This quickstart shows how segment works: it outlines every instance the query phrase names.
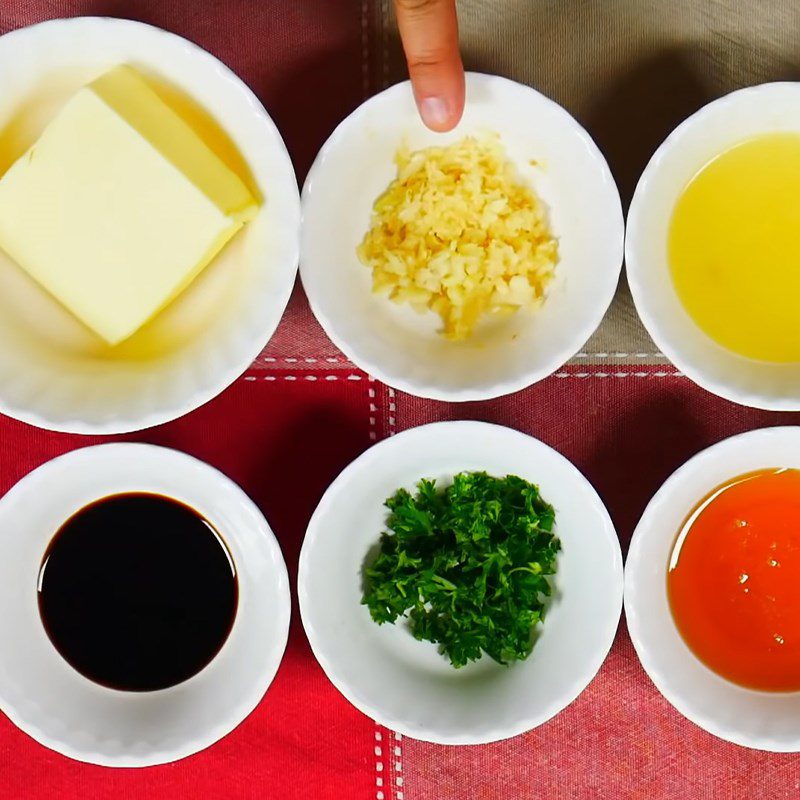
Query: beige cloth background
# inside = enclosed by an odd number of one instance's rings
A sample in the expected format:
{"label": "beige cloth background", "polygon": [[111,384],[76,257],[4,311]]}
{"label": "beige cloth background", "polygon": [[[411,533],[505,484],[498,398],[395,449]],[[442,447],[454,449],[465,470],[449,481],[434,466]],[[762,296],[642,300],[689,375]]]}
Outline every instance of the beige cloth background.
{"label": "beige cloth background", "polygon": [[[640,174],[656,147],[681,120],[710,100],[739,87],[767,81],[800,78],[800,3],[796,0],[766,0],[759,2],[735,2],[731,0],[458,0],[463,57],[468,69],[500,74],[531,85],[561,103],[586,126],[608,158],[626,208]],[[639,320],[623,275],[614,305],[578,360],[584,363],[658,363],[663,361]],[[390,0],[377,2],[371,72],[379,79],[375,91],[403,79],[406,74]]]}

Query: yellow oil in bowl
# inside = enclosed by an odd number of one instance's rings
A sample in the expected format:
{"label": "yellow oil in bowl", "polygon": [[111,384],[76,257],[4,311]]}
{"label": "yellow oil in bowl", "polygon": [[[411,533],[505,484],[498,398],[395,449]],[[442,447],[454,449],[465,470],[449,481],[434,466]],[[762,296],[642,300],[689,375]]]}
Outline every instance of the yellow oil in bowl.
{"label": "yellow oil in bowl", "polygon": [[699,327],[719,344],[745,357],[772,362],[800,362],[800,133],[774,133],[747,140],[716,157],[697,173],[678,199],[671,220],[668,241],[668,258],[673,282],[681,302]]}

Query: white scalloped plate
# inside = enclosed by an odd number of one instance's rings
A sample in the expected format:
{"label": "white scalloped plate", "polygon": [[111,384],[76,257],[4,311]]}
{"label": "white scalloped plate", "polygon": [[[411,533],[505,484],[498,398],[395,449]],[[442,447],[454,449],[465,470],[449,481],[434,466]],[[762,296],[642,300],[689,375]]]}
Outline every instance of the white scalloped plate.
{"label": "white scalloped plate", "polygon": [[[258,704],[278,669],[289,636],[290,598],[288,577],[279,545],[260,511],[236,484],[215,469],[181,452],[149,445],[119,443],[81,449],[52,460],[27,475],[0,500],[0,635],[0,709],[20,728],[46,747],[78,760],[114,767],[142,767],[174,761],[207,747],[234,729]],[[128,491],[154,492],[180,500],[197,510],[221,532],[236,566],[239,585],[239,601],[233,629],[218,655],[201,672],[179,685],[157,692],[121,692],[93,683],[74,670],[53,647],[41,623],[37,601],[37,579],[45,548],[61,524],[79,509],[101,497]]]}
{"label": "white scalloped plate", "polygon": [[[549,375],[576,353],[598,326],[614,296],[622,263],[624,223],[618,190],[605,159],[587,132],[563,108],[534,89],[497,76],[467,73],[467,107],[459,126],[448,135],[432,133],[421,124],[408,82],[398,84],[365,102],[340,124],[320,151],[303,188],[300,274],[313,311],[330,338],[360,367],[395,388],[428,398],[452,401],[487,399],[519,390]],[[554,234],[559,240],[560,263],[542,308],[478,327],[472,340],[455,344],[438,335],[440,319],[432,312],[422,315],[371,293],[371,272],[357,260],[356,248],[369,228],[372,204],[395,177],[394,155],[402,143],[417,149],[487,132],[498,132],[522,179],[531,184],[547,205]]]}
{"label": "white scalloped plate", "polygon": [[[329,679],[352,704],[386,727],[417,739],[444,744],[481,744],[514,736],[544,723],[572,702],[593,679],[611,647],[619,622],[622,600],[622,557],[614,527],[600,498],[585,478],[568,460],[540,441],[509,428],[478,422],[448,422],[422,426],[399,434],[371,448],[343,471],[324,495],[310,522],[300,557],[298,588],[301,617],[312,648]],[[540,486],[542,496],[556,508],[556,531],[562,542],[554,598],[531,657],[506,668],[485,657],[456,671],[431,643],[417,641],[402,624],[377,626],[361,602],[362,564],[377,544],[386,521],[384,501],[400,487],[411,489],[422,478],[437,478],[447,483],[457,471],[483,470],[495,475],[516,474]]]}
{"label": "white scalloped plate", "polygon": [[32,281],[0,251],[0,411],[40,427],[79,433],[117,433],[149,427],[181,416],[216,396],[246,369],[272,335],[284,311],[296,277],[299,245],[299,194],[291,161],[278,131],[256,96],[222,62],[183,38],[138,22],[101,18],[80,18],[47,22],[0,37],[0,173],[31,144],[61,106],[79,87],[118,63],[130,63],[163,85],[166,91],[190,99],[189,115],[211,118],[226,149],[247,165],[252,183],[265,200],[258,215],[181,296],[119,350],[108,352],[102,343]]}
{"label": "white scalloped plate", "polygon": [[800,366],[796,363],[773,363],[746,358],[719,345],[700,329],[682,305],[671,278],[667,255],[668,230],[675,204],[691,178],[712,159],[736,144],[762,134],[781,131],[800,132],[800,83],[780,82],[744,88],[709,103],[679,125],[658,148],[641,176],[630,206],[625,246],[625,260],[628,280],[637,311],[657,346],[687,377],[712,393],[737,403],[757,408],[786,411],[800,411]]}
{"label": "white scalloped plate", "polygon": [[728,438],[694,456],[669,477],[651,500],[635,530],[625,566],[625,609],[629,632],[642,665],[659,691],[680,713],[711,734],[746,747],[777,752],[800,752],[800,692],[774,693],[750,690],[727,681],[706,667],[690,650],[678,632],[671,614],[667,594],[667,565],[679,530],[689,513],[704,496],[730,479],[761,468],[784,467],[800,468],[800,427],[780,427],[752,431]]}

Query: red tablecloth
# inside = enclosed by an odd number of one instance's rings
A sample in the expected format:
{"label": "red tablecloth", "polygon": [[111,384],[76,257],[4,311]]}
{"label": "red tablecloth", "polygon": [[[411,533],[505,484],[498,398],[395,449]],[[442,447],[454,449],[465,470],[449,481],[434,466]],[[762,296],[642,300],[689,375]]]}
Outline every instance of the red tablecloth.
{"label": "red tablecloth", "polygon": [[[45,750],[0,717],[0,800],[67,798],[247,799],[498,800],[613,798],[793,798],[800,795],[800,771],[796,757],[752,752],[716,740],[680,717],[657,693],[638,663],[623,625],[600,675],[571,707],[535,732],[492,746],[448,748],[412,741],[381,728],[348,705],[329,684],[308,648],[295,608],[289,646],[275,681],[258,709],[224,741],[178,764],[142,770],[113,770],[80,764]],[[606,500],[625,547],[638,516],[663,479],[691,454],[731,433],[764,425],[797,423],[797,416],[754,412],[711,397],[668,367],[607,365],[567,369],[526,391],[494,402],[458,406],[424,401],[393,392],[354,369],[324,337],[298,291],[279,331],[255,366],[219,398],[184,419],[129,438],[184,449],[228,473],[260,504],[280,541],[293,579],[305,525],[324,488],[343,466],[375,440],[426,421],[473,417],[499,422],[532,433],[560,450],[583,470]],[[104,0],[4,0],[0,6],[0,32],[49,17],[78,14],[133,16],[188,36],[218,55],[255,88],[282,129],[301,175],[330,129],[369,90],[369,27],[376,0],[306,0],[290,3],[249,0]],[[0,417],[0,492],[51,456],[97,440],[49,433]]]}
{"label": "red tablecloth", "polygon": [[[623,627],[599,676],[572,706],[540,729],[504,743],[482,747],[446,748],[409,740],[378,727],[347,704],[330,685],[313,659],[295,612],[289,646],[275,682],[256,712],[222,742],[178,764],[142,770],[113,770],[82,765],[46,751],[4,720],[0,721],[0,798],[90,797],[95,798],[377,798],[382,791],[384,800],[476,800],[480,798],[707,798],[797,797],[800,772],[796,756],[755,753],[718,741],[683,719],[661,698],[642,671]],[[522,393],[492,402],[459,406],[427,402],[394,392],[351,369],[330,369],[314,361],[287,369],[255,368],[214,401],[188,417],[131,438],[183,449],[226,471],[259,503],[277,534],[294,577],[302,534],[313,507],[334,475],[375,438],[434,419],[477,418],[508,424],[536,435],[573,459],[601,492],[626,544],[639,513],[662,480],[691,454],[730,433],[764,425],[797,422],[796,417],[743,409],[712,397],[669,369],[566,371]],[[49,433],[0,417],[0,490],[51,456],[96,440]]]}
{"label": "red tablecloth", "polygon": [[[0,716],[0,798],[18,800],[57,798],[209,798],[368,798],[374,795],[373,723],[350,707],[325,678],[306,643],[295,604],[289,645],[278,675],[260,706],[234,733],[201,754],[169,766],[137,770],[116,770],[84,765],[45,750]],[[234,478],[264,511],[280,541],[294,586],[299,549],[306,523],[323,490],[343,466],[369,444],[367,379],[316,373],[317,382],[287,374],[277,381],[239,379],[224,395],[189,417],[158,429],[126,438],[178,448],[204,459]],[[47,433],[0,417],[0,488],[4,490],[30,470],[60,452],[93,443],[99,439]]]}

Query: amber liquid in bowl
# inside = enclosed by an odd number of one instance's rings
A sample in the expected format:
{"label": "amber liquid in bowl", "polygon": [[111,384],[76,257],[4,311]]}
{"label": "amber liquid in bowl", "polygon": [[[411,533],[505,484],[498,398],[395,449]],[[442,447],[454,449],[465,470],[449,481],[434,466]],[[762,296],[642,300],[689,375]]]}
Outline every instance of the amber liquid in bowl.
{"label": "amber liquid in bowl", "polygon": [[706,496],[688,517],[675,542],[667,575],[668,597],[674,621],[685,643],[704,664],[722,677],[751,689],[788,692],[800,690],[800,471],[793,469],[768,469],[735,477]]}

